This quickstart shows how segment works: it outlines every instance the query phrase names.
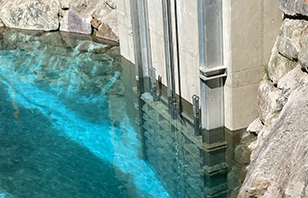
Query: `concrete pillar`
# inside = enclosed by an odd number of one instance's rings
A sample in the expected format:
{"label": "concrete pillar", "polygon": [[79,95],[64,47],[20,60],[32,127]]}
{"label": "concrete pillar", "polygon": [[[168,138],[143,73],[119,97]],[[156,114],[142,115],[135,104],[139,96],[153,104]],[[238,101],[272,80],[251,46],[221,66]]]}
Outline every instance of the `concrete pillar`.
{"label": "concrete pillar", "polygon": [[222,4],[221,0],[216,1],[204,0],[198,0],[199,42],[200,66],[201,93],[202,131],[201,129],[203,142],[210,144],[215,142],[224,140],[224,108],[223,79],[226,75],[222,57]]}

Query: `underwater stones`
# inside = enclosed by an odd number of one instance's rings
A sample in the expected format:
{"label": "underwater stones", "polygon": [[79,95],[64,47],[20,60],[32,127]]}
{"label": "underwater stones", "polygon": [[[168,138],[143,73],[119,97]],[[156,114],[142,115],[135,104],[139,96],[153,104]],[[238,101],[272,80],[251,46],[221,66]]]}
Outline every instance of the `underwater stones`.
{"label": "underwater stones", "polygon": [[76,46],[75,50],[79,52],[90,52],[96,54],[102,53],[106,52],[109,47],[108,45],[97,43],[90,41],[80,41],[80,43]]}
{"label": "underwater stones", "polygon": [[59,47],[64,47],[66,46],[65,43],[62,38],[60,33],[58,32],[49,32],[45,33],[40,36],[39,37],[39,41],[40,41],[47,44]]}
{"label": "underwater stones", "polygon": [[306,1],[302,0],[279,0],[279,7],[286,15],[295,16],[300,15],[304,16],[308,16],[308,5]]}
{"label": "underwater stones", "polygon": [[54,0],[45,0],[43,1],[25,1],[28,3],[22,3],[18,4],[17,2],[11,2],[4,5],[0,13],[0,18],[5,25],[5,26],[9,27],[22,29],[39,30],[49,31],[53,30],[57,30],[59,27],[59,20],[58,16],[59,10],[59,5],[58,1]]}
{"label": "underwater stones", "polygon": [[120,58],[121,56],[120,51],[120,47],[119,46],[115,46],[111,48],[105,53],[108,55],[112,57],[115,57]]}
{"label": "underwater stones", "polygon": [[90,16],[87,18],[84,17],[79,13],[71,9],[65,14],[61,22],[60,23],[60,31],[70,32],[84,34],[91,34],[92,32],[91,24],[90,21],[91,21]]}

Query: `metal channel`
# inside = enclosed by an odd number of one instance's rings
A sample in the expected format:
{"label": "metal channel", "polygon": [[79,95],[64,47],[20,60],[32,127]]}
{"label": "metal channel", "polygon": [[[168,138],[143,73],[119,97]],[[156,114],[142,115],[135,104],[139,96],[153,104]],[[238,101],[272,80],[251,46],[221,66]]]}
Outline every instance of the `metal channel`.
{"label": "metal channel", "polygon": [[150,70],[152,66],[151,55],[150,38],[148,21],[147,4],[147,0],[130,0],[131,12],[131,16],[133,32],[135,62],[136,68],[136,74],[138,78],[139,82],[139,88],[142,93],[151,91]]}
{"label": "metal channel", "polygon": [[170,59],[169,40],[169,36],[168,32],[169,28],[168,18],[167,9],[167,0],[162,0],[162,5],[163,21],[164,39],[165,56],[166,72],[167,89],[168,101],[168,106],[170,109],[171,103],[171,87],[170,78],[171,80],[170,71]]}
{"label": "metal channel", "polygon": [[176,109],[176,99],[175,86],[174,65],[174,59],[173,38],[172,23],[171,4],[171,0],[162,0],[163,21],[164,31],[164,41],[165,51],[166,73],[167,78],[168,98],[168,102],[169,112],[172,116],[175,120],[178,116]]}

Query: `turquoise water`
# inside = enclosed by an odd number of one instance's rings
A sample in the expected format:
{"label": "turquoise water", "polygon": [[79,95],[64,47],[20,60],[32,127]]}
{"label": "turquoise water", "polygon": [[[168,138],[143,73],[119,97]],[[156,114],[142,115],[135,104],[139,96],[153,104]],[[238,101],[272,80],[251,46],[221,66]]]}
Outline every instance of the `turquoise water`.
{"label": "turquoise water", "polygon": [[[229,176],[225,160],[229,158],[224,149],[212,151],[208,153],[194,142],[199,140],[178,130],[181,126],[176,125],[165,116],[164,105],[147,101],[147,93],[140,100],[135,79],[135,69],[122,63],[119,53],[119,47],[95,42],[91,37],[55,32],[25,32],[9,29],[2,29],[0,35],[0,198],[27,198],[32,197],[73,198],[140,198],[193,198],[206,197],[227,198],[237,185],[238,178]],[[188,133],[193,133],[193,129],[188,128]],[[157,113],[155,107],[163,111]],[[229,171],[233,168],[229,166]]]}
{"label": "turquoise water", "polygon": [[[110,103],[117,102],[109,100],[114,99],[119,101],[118,105],[122,105],[121,100],[124,91],[121,79],[121,68],[114,64],[115,59],[105,54],[99,55],[91,52],[79,50],[81,45],[91,46],[100,53],[109,46],[87,41],[80,41],[75,48],[65,47],[58,54],[55,47],[36,40],[41,37],[10,34],[8,38],[12,38],[14,42],[13,49],[8,48],[5,38],[1,44],[7,48],[0,51],[0,137],[0,191],[4,197],[144,197],[170,197],[150,167],[138,156],[140,143],[126,113],[122,112],[119,122],[112,122],[110,118]],[[27,38],[34,49],[30,51],[17,45],[18,38],[23,43]]]}

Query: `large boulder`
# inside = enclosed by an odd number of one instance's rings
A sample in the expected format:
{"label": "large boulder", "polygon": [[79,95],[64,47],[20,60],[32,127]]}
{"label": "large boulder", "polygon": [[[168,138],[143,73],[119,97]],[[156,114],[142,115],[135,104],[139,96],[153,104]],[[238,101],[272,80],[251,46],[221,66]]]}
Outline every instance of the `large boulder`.
{"label": "large boulder", "polygon": [[100,38],[117,42],[119,41],[119,39],[118,34],[119,36],[118,28],[117,15],[117,11],[113,9],[105,5],[103,5],[102,9],[96,10],[92,16],[94,18],[96,18],[103,23],[98,27],[96,32],[95,32],[97,37]]}
{"label": "large boulder", "polygon": [[91,24],[91,20],[90,16],[86,18],[87,17],[84,17],[79,13],[72,9],[70,9],[64,16],[60,24],[60,31],[70,32],[84,34],[91,34],[92,32]]}
{"label": "large boulder", "polygon": [[280,30],[279,36],[277,38],[274,46],[272,50],[272,54],[268,66],[268,72],[267,70],[269,80],[270,80],[275,84],[279,83],[278,82],[283,76],[294,68],[295,68],[298,63],[297,60],[304,56],[300,53],[304,50],[300,41],[303,33],[308,26],[308,22],[304,20],[295,20],[285,19]]}
{"label": "large boulder", "polygon": [[266,138],[255,158],[250,165],[245,181],[240,191],[239,198],[258,197],[266,198],[281,197],[291,197],[289,198],[307,197],[308,193],[308,185],[307,181],[308,173],[308,147],[307,143],[308,139],[307,135],[308,131],[306,124],[308,115],[308,99],[307,95],[308,91],[307,74],[302,74],[302,84],[290,94],[290,96],[278,119],[270,133]]}
{"label": "large boulder", "polygon": [[301,15],[304,16],[308,16],[308,5],[306,1],[304,0],[279,0],[279,7],[286,15],[295,16]]}
{"label": "large boulder", "polygon": [[90,1],[80,0],[73,1],[67,0],[60,0],[60,5],[61,9],[60,16],[60,30],[62,31],[78,33],[86,34],[90,34],[94,33],[96,37],[118,42],[118,34],[117,11],[112,8],[116,7],[115,1],[108,1],[94,0]]}
{"label": "large boulder", "polygon": [[57,30],[59,27],[59,2],[56,0],[31,1],[27,0],[21,2],[18,0],[14,0],[4,4],[0,13],[0,18],[4,24],[8,27],[23,29],[38,30],[42,30],[46,31]]}

